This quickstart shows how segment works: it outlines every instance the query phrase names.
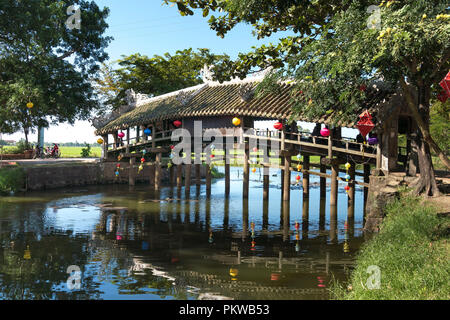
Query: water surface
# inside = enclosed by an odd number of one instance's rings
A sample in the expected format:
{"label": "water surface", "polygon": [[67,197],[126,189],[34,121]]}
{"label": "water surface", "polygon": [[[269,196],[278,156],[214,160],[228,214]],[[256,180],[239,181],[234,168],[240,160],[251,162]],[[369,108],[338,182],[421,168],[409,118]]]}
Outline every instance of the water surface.
{"label": "water surface", "polygon": [[[330,227],[328,198],[321,202],[319,196],[318,177],[310,176],[311,183],[308,221],[302,221],[302,191],[300,186],[292,186],[290,208],[283,208],[281,199],[280,172],[276,170],[271,171],[269,203],[262,202],[262,177],[259,171],[251,174],[249,201],[242,201],[242,168],[231,168],[231,194],[229,199],[224,198],[224,181],[219,179],[213,182],[211,200],[206,200],[204,184],[198,191],[193,185],[189,200],[184,197],[184,188],[179,195],[176,188],[163,188],[158,201],[148,185],[129,186],[125,185],[97,186],[69,188],[0,198],[0,299],[329,299],[328,288],[332,278],[346,280],[351,270],[355,254],[363,240],[361,231],[363,218],[362,189],[356,189],[355,221],[347,223],[347,196],[341,184],[339,188],[338,222]],[[67,284],[68,277],[78,275],[66,273],[70,266],[78,266],[81,272],[80,288],[70,289]]]}

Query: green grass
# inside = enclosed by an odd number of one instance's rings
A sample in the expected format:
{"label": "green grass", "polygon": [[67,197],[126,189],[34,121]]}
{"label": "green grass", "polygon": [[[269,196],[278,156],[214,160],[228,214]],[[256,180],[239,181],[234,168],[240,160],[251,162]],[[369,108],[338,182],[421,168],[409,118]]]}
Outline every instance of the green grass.
{"label": "green grass", "polygon": [[[438,217],[434,208],[421,202],[421,198],[409,197],[404,197],[387,206],[388,214],[382,224],[380,232],[365,244],[361,250],[356,262],[356,267],[352,273],[349,286],[345,287],[342,283],[334,283],[331,292],[334,299],[401,300],[418,299],[422,300],[435,299],[450,299],[450,274],[448,232],[450,221],[450,217]],[[367,268],[372,265],[378,266],[381,270],[380,289],[367,289],[367,282],[371,274],[367,273]]]}
{"label": "green grass", "polygon": [[[81,156],[81,150],[85,147],[69,147],[61,146],[60,149],[62,158],[80,158]],[[91,146],[91,157],[100,157],[101,155],[101,147],[99,147]]]}

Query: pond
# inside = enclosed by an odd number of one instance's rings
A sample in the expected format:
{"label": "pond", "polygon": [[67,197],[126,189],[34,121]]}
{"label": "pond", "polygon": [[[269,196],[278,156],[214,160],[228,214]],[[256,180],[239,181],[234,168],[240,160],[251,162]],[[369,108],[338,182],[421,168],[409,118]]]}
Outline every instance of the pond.
{"label": "pond", "polygon": [[191,196],[185,199],[184,190],[178,195],[176,189],[165,187],[157,199],[147,185],[117,185],[68,188],[0,198],[0,299],[191,299],[329,299],[328,289],[332,279],[346,281],[352,268],[356,252],[363,241],[363,189],[356,188],[355,220],[347,223],[347,196],[341,184],[339,188],[337,229],[330,230],[328,199],[320,201],[318,176],[310,176],[309,221],[302,221],[302,191],[300,186],[292,186],[290,208],[283,208],[281,198],[280,171],[271,170],[269,200],[265,204],[262,199],[262,177],[259,172],[251,173],[249,201],[242,201],[242,168],[231,168],[231,193],[229,199],[224,197],[224,179],[213,180],[211,200],[207,200],[205,186],[191,188]]}

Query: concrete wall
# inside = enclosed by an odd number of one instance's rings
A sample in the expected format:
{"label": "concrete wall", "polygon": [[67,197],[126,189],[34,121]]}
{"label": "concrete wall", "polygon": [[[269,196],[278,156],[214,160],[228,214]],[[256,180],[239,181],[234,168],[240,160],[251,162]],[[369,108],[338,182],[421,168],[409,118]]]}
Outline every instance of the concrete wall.
{"label": "concrete wall", "polygon": [[[112,184],[128,184],[129,180],[129,163],[121,162],[120,174],[117,178],[115,174],[117,162],[103,162],[96,164],[71,164],[31,167],[25,167],[26,177],[26,184],[27,190],[42,190],[73,186]],[[136,183],[142,183],[149,184],[149,187],[154,187],[154,180],[155,168],[153,164],[147,164],[142,171],[138,174],[138,164],[132,169],[135,170]],[[169,180],[169,172],[167,168],[162,168],[162,173],[161,180],[163,184],[168,184]],[[192,183],[194,183],[195,171],[194,166],[191,171]],[[205,178],[205,166],[201,166],[201,176]]]}

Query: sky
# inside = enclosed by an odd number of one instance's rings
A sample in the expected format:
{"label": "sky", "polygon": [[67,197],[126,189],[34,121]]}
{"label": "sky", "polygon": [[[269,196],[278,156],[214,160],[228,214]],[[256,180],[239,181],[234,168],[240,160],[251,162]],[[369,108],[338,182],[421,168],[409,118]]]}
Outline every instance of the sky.
{"label": "sky", "polygon": [[[258,40],[252,34],[252,26],[243,24],[239,25],[222,39],[216,35],[214,31],[210,30],[207,19],[202,17],[201,12],[197,12],[194,16],[183,17],[178,12],[177,8],[164,5],[162,0],[129,0],[125,1],[113,0],[95,0],[99,7],[109,7],[111,13],[107,19],[109,27],[105,34],[114,38],[106,50],[110,58],[110,62],[120,59],[122,55],[130,55],[136,53],[149,56],[161,55],[167,52],[172,54],[179,50],[190,48],[209,48],[213,53],[218,54],[225,53],[235,59],[239,52],[249,52],[252,46],[258,46],[272,42],[276,43],[278,38],[287,34],[280,33],[266,39]],[[94,143],[99,138],[93,134],[95,129],[86,121],[77,121],[73,126],[66,124],[51,127],[45,130],[45,142],[83,142]],[[17,141],[24,137],[23,133],[19,132],[12,135],[2,135],[3,139]],[[30,141],[35,143],[38,134],[30,134]]]}

